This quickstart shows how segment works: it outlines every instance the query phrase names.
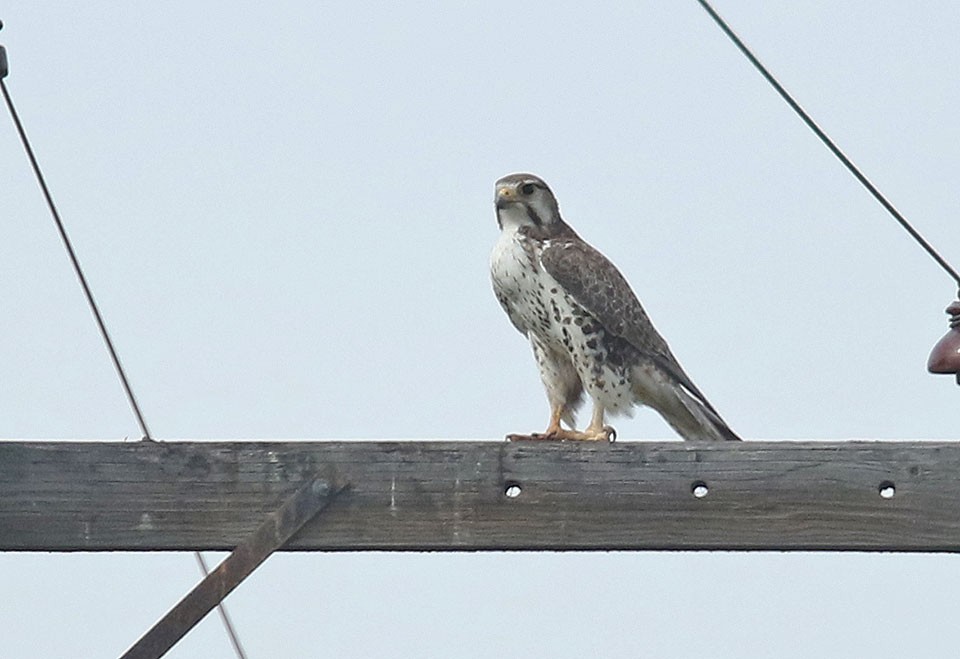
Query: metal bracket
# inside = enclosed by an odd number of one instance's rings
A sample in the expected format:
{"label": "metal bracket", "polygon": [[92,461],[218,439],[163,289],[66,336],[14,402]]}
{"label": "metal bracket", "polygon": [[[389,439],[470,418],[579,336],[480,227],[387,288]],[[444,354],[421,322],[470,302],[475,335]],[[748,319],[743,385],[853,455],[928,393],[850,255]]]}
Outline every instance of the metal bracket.
{"label": "metal bracket", "polygon": [[162,656],[185,635],[276,550],[283,546],[295,533],[329,504],[347,485],[335,485],[318,478],[309,481],[283,502],[278,510],[271,513],[249,538],[236,547],[232,553],[122,655],[121,659],[156,659]]}

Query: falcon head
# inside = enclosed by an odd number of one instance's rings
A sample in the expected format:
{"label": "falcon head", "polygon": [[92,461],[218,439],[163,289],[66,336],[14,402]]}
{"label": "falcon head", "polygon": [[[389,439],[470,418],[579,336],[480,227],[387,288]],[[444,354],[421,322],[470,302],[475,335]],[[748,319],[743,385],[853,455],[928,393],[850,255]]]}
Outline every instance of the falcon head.
{"label": "falcon head", "polygon": [[516,230],[524,226],[545,228],[562,223],[557,202],[552,192],[544,181],[535,175],[523,173],[518,173],[503,177],[496,182],[495,203],[498,222],[501,230]]}

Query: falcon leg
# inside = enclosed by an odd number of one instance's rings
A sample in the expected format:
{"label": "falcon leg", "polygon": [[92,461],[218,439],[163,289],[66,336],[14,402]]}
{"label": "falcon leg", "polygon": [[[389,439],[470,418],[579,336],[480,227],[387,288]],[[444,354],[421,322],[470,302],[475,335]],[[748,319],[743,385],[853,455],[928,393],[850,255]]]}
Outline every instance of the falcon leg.
{"label": "falcon leg", "polygon": [[561,419],[565,410],[562,405],[551,405],[551,412],[550,421],[547,430],[543,433],[521,434],[508,434],[506,437],[507,441],[555,439],[558,433],[565,432],[561,426]]}
{"label": "falcon leg", "polygon": [[601,404],[594,402],[594,406],[590,424],[583,434],[588,435],[584,439],[601,440],[605,440],[611,442],[615,441],[617,433],[615,429],[611,426],[604,424],[604,418],[605,410]]}
{"label": "falcon leg", "polygon": [[560,419],[563,411],[562,407],[553,407],[551,411],[551,422],[546,432],[542,434],[536,433],[529,435],[508,435],[507,439],[511,441],[531,439],[535,440],[611,441],[616,439],[616,432],[614,428],[604,424],[604,409],[602,405],[595,403],[591,423],[583,432],[565,429],[560,426]]}
{"label": "falcon leg", "polygon": [[604,424],[604,409],[602,405],[595,401],[590,424],[583,432],[572,430],[560,430],[549,438],[552,439],[586,441],[614,441],[616,437],[616,432],[614,428]]}
{"label": "falcon leg", "polygon": [[563,405],[551,405],[551,415],[548,427],[544,434],[547,437],[562,431],[561,422],[564,411]]}

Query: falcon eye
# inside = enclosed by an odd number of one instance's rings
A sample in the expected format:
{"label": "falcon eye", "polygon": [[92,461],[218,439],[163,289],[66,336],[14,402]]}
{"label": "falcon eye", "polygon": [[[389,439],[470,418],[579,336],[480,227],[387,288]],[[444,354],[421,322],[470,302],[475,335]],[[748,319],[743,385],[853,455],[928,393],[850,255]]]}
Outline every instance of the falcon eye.
{"label": "falcon eye", "polygon": [[530,195],[534,192],[535,188],[534,184],[528,183],[523,185],[520,189],[522,194],[526,196]]}

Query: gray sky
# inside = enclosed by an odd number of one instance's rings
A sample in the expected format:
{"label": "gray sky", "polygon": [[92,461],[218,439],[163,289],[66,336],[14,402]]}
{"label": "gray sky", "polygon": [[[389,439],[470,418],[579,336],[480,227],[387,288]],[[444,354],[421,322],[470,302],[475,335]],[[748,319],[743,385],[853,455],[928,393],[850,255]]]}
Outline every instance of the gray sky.
{"label": "gray sky", "polygon": [[[954,285],[804,127],[692,0],[598,8],[582,3],[481,3],[458,5],[281,2],[13,2],[0,12],[11,69],[9,86],[154,434],[162,438],[489,438],[546,427],[547,405],[528,347],[504,317],[490,290],[486,263],[497,232],[491,201],[494,179],[514,171],[533,171],[551,183],[567,221],[620,266],[687,371],[737,432],[748,438],[956,438],[957,385],[925,373],[926,354],[943,332]],[[956,559],[943,555],[612,554],[282,555],[273,557],[227,600],[251,658],[282,656],[804,657],[931,656],[956,647],[955,594],[960,588]],[[866,173],[954,264],[960,264],[960,192],[949,173],[960,163],[959,6],[953,2],[861,3],[717,0],[717,8]],[[0,328],[0,438],[117,438],[139,434],[10,123],[0,119]],[[198,579],[190,555],[6,555],[0,556],[0,657],[117,656]],[[213,616],[176,647],[170,657],[233,656]],[[623,439],[673,438],[654,412],[614,421]]]}

